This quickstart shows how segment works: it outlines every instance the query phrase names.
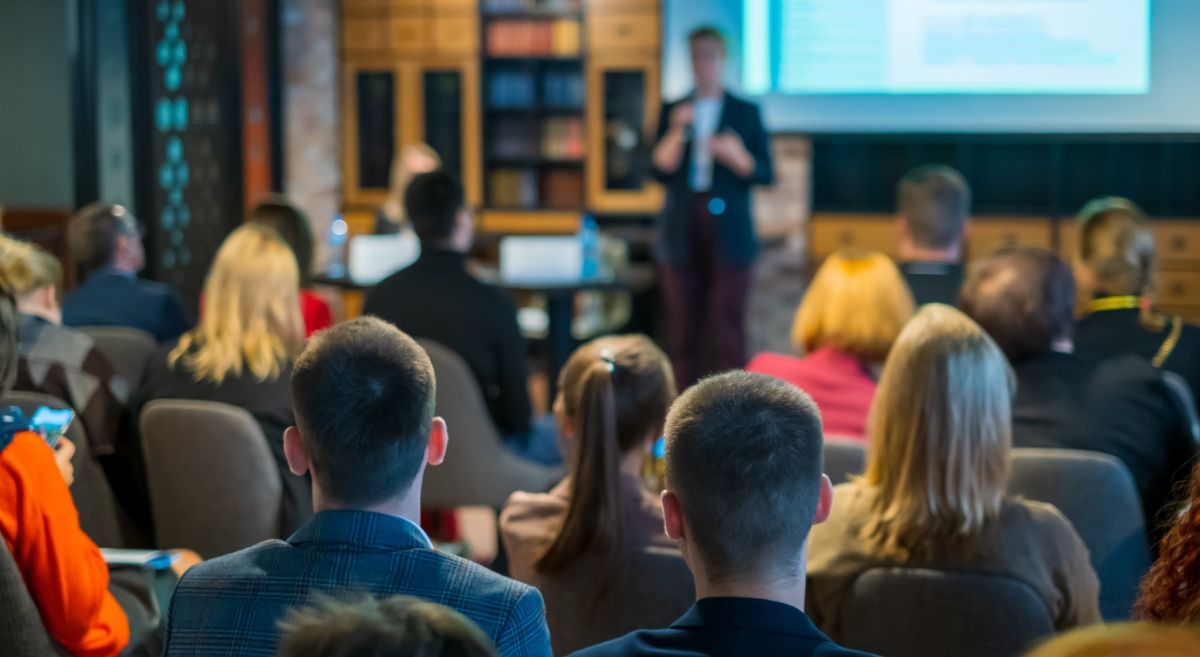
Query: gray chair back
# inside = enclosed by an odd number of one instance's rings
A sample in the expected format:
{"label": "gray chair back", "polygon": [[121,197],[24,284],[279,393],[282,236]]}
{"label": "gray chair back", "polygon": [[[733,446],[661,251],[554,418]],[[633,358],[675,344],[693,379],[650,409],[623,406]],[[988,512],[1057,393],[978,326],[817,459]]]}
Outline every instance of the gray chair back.
{"label": "gray chair back", "polygon": [[865,572],[856,579],[841,608],[842,627],[835,638],[847,647],[889,657],[1018,657],[1054,633],[1053,619],[1038,594],[1025,583],[1009,577],[976,573],[909,568],[877,568]]}
{"label": "gray chair back", "polygon": [[422,504],[432,508],[452,508],[461,506],[480,505],[499,509],[514,491],[546,491],[563,476],[562,468],[551,468],[519,458],[507,448],[492,421],[475,377],[461,357],[443,345],[427,340],[417,340],[430,357],[436,376],[437,413],[447,421],[450,438],[445,461],[439,466],[426,468],[422,487]]}
{"label": "gray chair back", "polygon": [[[127,545],[122,529],[127,523],[105,474],[93,455],[82,423],[76,419],[67,430],[66,437],[77,447],[73,458],[74,480],[70,489],[79,517],[81,528],[97,545],[107,547],[123,547]],[[18,406],[27,416],[31,416],[41,405],[59,409],[71,408],[68,403],[56,397],[36,392],[12,391],[1,400],[0,404]]]}
{"label": "gray chair back", "polygon": [[1174,372],[1162,371],[1161,376],[1164,383],[1172,400],[1185,420],[1187,429],[1194,445],[1200,445],[1200,412],[1197,408],[1197,400],[1186,380],[1180,375]]}
{"label": "gray chair back", "polygon": [[15,656],[53,655],[61,653],[57,645],[49,636],[35,604],[27,588],[19,570],[5,542],[0,539],[0,615],[0,655]]}
{"label": "gray chair back", "polygon": [[282,483],[260,427],[245,409],[213,402],[188,400],[159,400],[148,403],[141,413],[140,424],[158,548],[191,548],[207,560],[279,536]]}
{"label": "gray chair back", "polygon": [[79,329],[94,340],[97,348],[113,366],[117,375],[127,383],[131,391],[135,391],[139,388],[149,362],[158,346],[153,336],[136,328],[109,326],[86,326]]}
{"label": "gray chair back", "polygon": [[597,556],[585,554],[562,571],[549,576],[539,575],[534,583],[543,595],[554,655],[566,655],[640,629],[665,629],[683,614],[694,602],[694,581],[678,549],[657,547],[645,547],[627,552],[619,558],[620,572],[610,576],[603,575],[605,566]]}
{"label": "gray chair back", "polygon": [[1129,620],[1140,581],[1151,564],[1147,533],[1138,493],[1128,469],[1117,459],[1109,455],[1083,451],[1019,448],[1014,450],[1009,490],[1011,494],[1055,505],[1072,524],[1089,550],[1091,561],[1100,581],[1100,610],[1106,621]]}
{"label": "gray chair back", "polygon": [[824,458],[824,472],[831,480],[834,485],[849,482],[851,475],[860,475],[864,472],[866,455],[866,443],[862,441],[840,438],[831,438],[827,437],[824,442],[823,452]]}

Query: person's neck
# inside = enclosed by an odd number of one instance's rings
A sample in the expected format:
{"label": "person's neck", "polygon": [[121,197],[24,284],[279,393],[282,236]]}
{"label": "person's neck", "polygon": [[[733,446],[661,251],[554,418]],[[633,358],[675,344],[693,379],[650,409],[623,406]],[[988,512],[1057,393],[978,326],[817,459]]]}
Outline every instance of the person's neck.
{"label": "person's neck", "polygon": [[1066,337],[1068,338],[1060,338],[1054,341],[1051,345],[1050,350],[1055,353],[1066,354],[1074,354],[1074,346],[1072,338]]}
{"label": "person's neck", "polygon": [[136,268],[127,263],[118,261],[115,261],[98,271],[109,273],[115,273],[124,275],[135,276],[138,272]]}
{"label": "person's neck", "polygon": [[17,308],[20,313],[34,317],[55,325],[61,325],[61,311],[57,309],[47,308],[36,305],[26,305],[22,304]]}
{"label": "person's neck", "polygon": [[943,249],[926,248],[913,244],[901,244],[899,250],[899,258],[901,262],[923,262],[953,264],[958,264],[961,260],[961,245],[956,245]]}
{"label": "person's neck", "polygon": [[313,503],[315,512],[339,510],[345,510],[371,512],[403,518],[420,526],[420,484],[414,485],[413,489],[393,498],[377,504],[362,506],[346,505],[327,498],[321,491],[314,481],[313,490]]}
{"label": "person's neck", "polygon": [[448,253],[465,257],[468,250],[463,248],[453,240],[442,240],[426,244],[422,242],[422,253]]}
{"label": "person's neck", "polygon": [[755,582],[733,582],[713,583],[705,581],[699,576],[695,577],[696,595],[697,600],[708,598],[747,598],[772,601],[786,604],[803,611],[805,607],[806,588],[804,575],[800,574],[790,583],[773,582],[768,584]]}
{"label": "person's neck", "polygon": [[724,94],[724,90],[719,82],[713,82],[711,83],[697,83],[695,92],[698,99],[713,99],[722,97]]}

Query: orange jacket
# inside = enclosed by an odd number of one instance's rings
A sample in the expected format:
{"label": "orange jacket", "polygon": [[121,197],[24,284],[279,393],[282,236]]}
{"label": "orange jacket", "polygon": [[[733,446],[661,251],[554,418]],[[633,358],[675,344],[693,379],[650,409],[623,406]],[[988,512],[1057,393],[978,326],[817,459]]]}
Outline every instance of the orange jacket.
{"label": "orange jacket", "polygon": [[0,531],[18,566],[50,635],[72,654],[82,657],[111,657],[121,652],[130,641],[128,618],[108,590],[109,571],[97,547],[81,529],[76,508],[50,448],[39,434],[21,431],[0,454]]}

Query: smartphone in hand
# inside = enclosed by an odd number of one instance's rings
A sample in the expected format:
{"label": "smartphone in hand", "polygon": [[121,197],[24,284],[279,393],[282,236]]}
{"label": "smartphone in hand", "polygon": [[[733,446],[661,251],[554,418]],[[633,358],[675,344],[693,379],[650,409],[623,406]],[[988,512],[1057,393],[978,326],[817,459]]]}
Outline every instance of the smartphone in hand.
{"label": "smartphone in hand", "polygon": [[53,409],[49,407],[44,406],[37,408],[30,421],[33,429],[41,434],[51,448],[55,447],[60,439],[66,432],[75,418],[75,412],[70,409]]}

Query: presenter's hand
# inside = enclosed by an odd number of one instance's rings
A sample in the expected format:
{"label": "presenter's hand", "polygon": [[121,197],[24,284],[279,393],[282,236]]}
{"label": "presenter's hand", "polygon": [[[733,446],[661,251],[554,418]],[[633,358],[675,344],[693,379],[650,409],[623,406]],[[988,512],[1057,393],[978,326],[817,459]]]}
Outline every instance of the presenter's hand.
{"label": "presenter's hand", "polygon": [[713,157],[718,162],[744,177],[750,176],[754,172],[755,162],[753,156],[749,153],[739,135],[731,130],[725,130],[711,139],[710,146]]}
{"label": "presenter's hand", "polygon": [[694,120],[694,109],[692,103],[688,102],[681,102],[672,109],[670,116],[670,126],[672,130],[682,131],[692,125]]}

